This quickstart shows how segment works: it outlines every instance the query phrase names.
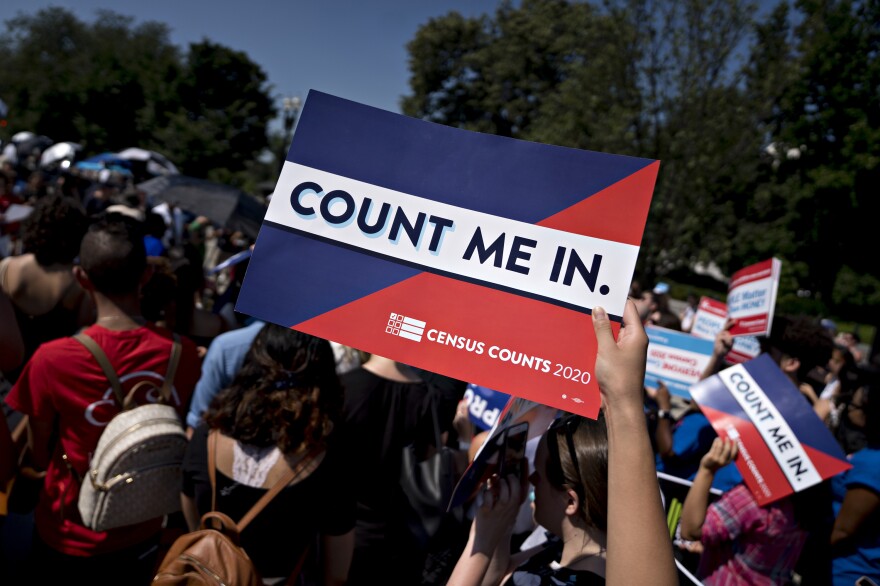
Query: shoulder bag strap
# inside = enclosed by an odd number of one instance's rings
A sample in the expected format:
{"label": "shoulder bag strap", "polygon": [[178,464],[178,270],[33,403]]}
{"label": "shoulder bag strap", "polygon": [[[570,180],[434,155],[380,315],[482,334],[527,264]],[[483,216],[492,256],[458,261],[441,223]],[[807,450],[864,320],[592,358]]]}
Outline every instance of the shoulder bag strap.
{"label": "shoulder bag strap", "polygon": [[264,494],[244,516],[238,523],[239,532],[243,531],[244,529],[253,519],[271,500],[302,473],[312,461],[319,451],[318,449],[313,449],[303,457],[293,469],[289,471],[280,479],[276,482],[268,492]]}
{"label": "shoulder bag strap", "polygon": [[[275,483],[269,491],[262,496],[242,518],[237,524],[239,535],[244,529],[269,502],[298,476],[304,470],[319,453],[319,449],[313,449],[301,459],[296,466]],[[212,492],[212,511],[216,510],[216,455],[218,430],[213,430],[209,432],[208,451],[208,460],[209,476]],[[302,569],[311,547],[307,546],[305,550],[300,556],[294,570],[289,576],[285,584],[293,585]]]}
{"label": "shoulder bag strap", "polygon": [[178,334],[173,334],[174,340],[172,346],[171,355],[160,393],[165,404],[170,404],[171,394],[173,384],[180,358],[182,349]]}
{"label": "shoulder bag strap", "polygon": [[[311,462],[317,454],[318,450],[312,450],[298,462],[296,466],[290,470],[269,489],[252,507],[237,524],[240,533],[252,520],[269,502],[298,476]],[[209,431],[208,452],[208,470],[212,493],[212,511],[216,511],[216,461],[217,439],[220,433],[217,429]]]}
{"label": "shoulder bag strap", "polygon": [[125,397],[123,394],[121,384],[115,371],[106,355],[99,345],[90,337],[84,333],[80,332],[72,337],[84,346],[92,354],[103,370],[105,375],[110,383],[120,407],[124,407],[125,403]]}
{"label": "shoulder bag strap", "polygon": [[216,511],[216,473],[215,469],[216,461],[216,447],[219,431],[215,430],[210,430],[208,437],[208,471],[211,490],[211,496],[212,500],[211,505],[211,511]]}

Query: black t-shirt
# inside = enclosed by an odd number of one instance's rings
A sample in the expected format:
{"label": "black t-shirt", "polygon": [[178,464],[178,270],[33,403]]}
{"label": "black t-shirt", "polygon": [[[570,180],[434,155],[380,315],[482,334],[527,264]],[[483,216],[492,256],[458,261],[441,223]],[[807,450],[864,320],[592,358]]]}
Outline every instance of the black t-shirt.
{"label": "black t-shirt", "polygon": [[[347,460],[334,432],[329,441],[325,458],[314,472],[303,480],[285,488],[254,518],[241,534],[241,545],[264,577],[286,576],[291,573],[305,548],[313,544],[317,535],[342,535],[354,528],[355,518],[356,496],[348,481]],[[188,445],[183,466],[183,493],[195,498],[200,516],[211,510],[211,490],[207,464],[207,425],[199,425]],[[251,487],[236,482],[218,470],[216,475],[217,489],[217,509],[231,517],[237,523],[268,489]]]}
{"label": "black t-shirt", "polygon": [[605,578],[589,571],[583,570],[575,570],[558,566],[558,561],[561,556],[563,543],[554,537],[544,549],[532,556],[515,570],[508,580],[504,582],[504,586],[547,586],[602,585],[606,583]]}
{"label": "black t-shirt", "polygon": [[342,375],[341,380],[345,390],[343,411],[346,426],[352,438],[357,438],[350,446],[354,471],[353,477],[359,480],[356,486],[358,502],[358,541],[371,537],[380,540],[390,539],[396,541],[402,528],[399,503],[403,496],[399,485],[400,469],[403,446],[413,442],[421,422],[425,421],[428,389],[424,383],[411,383],[392,381],[378,376],[361,367]]}

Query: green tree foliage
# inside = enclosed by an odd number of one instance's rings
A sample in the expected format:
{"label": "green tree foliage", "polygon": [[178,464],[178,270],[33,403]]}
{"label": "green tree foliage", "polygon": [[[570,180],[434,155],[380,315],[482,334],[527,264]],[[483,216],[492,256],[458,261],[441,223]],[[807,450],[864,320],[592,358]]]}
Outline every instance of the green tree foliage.
{"label": "green tree foliage", "polygon": [[182,76],[176,85],[181,107],[170,118],[170,123],[158,135],[174,151],[182,153],[181,162],[190,174],[222,179],[224,174],[241,169],[268,145],[266,135],[268,122],[275,114],[271,101],[265,90],[267,79],[265,73],[244,54],[207,41],[190,45]]}
{"label": "green tree foliage", "polygon": [[[619,41],[611,27],[612,21],[591,5],[560,0],[524,0],[517,8],[510,2],[502,2],[493,21],[485,17],[467,19],[456,13],[430,20],[409,44],[412,95],[403,98],[402,109],[406,114],[468,129],[514,137],[584,147],[593,146],[596,141],[613,141],[620,129],[612,123],[591,124],[611,111],[627,120],[635,111],[632,72],[626,70],[625,55],[612,55],[602,47]],[[616,83],[594,84],[597,76]],[[585,118],[583,110],[588,110],[594,115]]]}
{"label": "green tree foliage", "polygon": [[[642,262],[650,273],[701,260],[729,257],[729,236],[735,225],[728,187],[735,182],[729,162],[759,148],[754,138],[746,135],[746,111],[731,63],[748,30],[751,6],[737,0],[671,2],[632,0],[600,6],[563,0],[523,0],[518,6],[503,3],[493,18],[466,19],[455,13],[430,21],[409,44],[412,94],[403,100],[404,113],[460,127],[560,145],[662,159],[662,170],[643,247]],[[705,232],[705,219],[693,211],[714,209],[717,219],[710,233]]]}
{"label": "green tree foliage", "polygon": [[797,259],[808,264],[810,268],[800,285],[812,291],[819,299],[840,309],[872,312],[873,319],[880,319],[880,308],[864,292],[866,287],[876,286],[880,262],[870,251],[874,248],[874,204],[880,177],[880,4],[870,1],[810,0],[796,3],[799,23],[792,29],[792,53],[797,72],[781,93],[780,107],[775,114],[771,141],[777,154],[771,162],[764,191],[776,199]]}
{"label": "green tree foliage", "polygon": [[407,114],[454,126],[553,144],[660,159],[661,169],[641,250],[638,272],[646,282],[712,260],[726,273],[775,255],[783,260],[785,288],[779,302],[825,311],[829,306],[844,312],[866,311],[870,288],[878,282],[878,261],[871,251],[873,216],[867,212],[871,195],[876,192],[880,143],[880,46],[880,3],[849,0],[800,0],[792,7],[783,2],[756,21],[756,4],[743,0],[606,0],[600,3],[559,0],[524,0],[503,3],[494,15],[468,19],[454,12],[426,23],[409,44],[412,93],[401,102]]}
{"label": "green tree foliage", "polygon": [[613,5],[611,11],[618,20],[635,31],[634,48],[629,50],[635,63],[641,107],[641,131],[636,154],[661,160],[661,170],[644,239],[640,265],[644,274],[655,276],[699,262],[714,262],[726,269],[736,262],[731,257],[730,242],[737,228],[736,202],[742,198],[743,175],[759,147],[758,139],[750,131],[751,113],[745,102],[740,71],[741,47],[749,32],[754,5],[740,0],[690,0],[679,2],[634,0]]}
{"label": "green tree foliage", "polygon": [[64,8],[48,8],[29,15],[20,14],[6,22],[6,32],[0,36],[0,95],[9,106],[10,134],[23,129],[46,135],[56,140],[82,143],[87,152],[117,151],[134,146],[159,151],[176,163],[183,172],[194,176],[229,179],[240,184],[247,166],[267,146],[267,122],[274,116],[265,73],[244,54],[207,41],[191,45],[185,54],[170,42],[168,26],[153,21],[134,26],[132,19],[107,10],[99,11],[93,22],[86,23]]}

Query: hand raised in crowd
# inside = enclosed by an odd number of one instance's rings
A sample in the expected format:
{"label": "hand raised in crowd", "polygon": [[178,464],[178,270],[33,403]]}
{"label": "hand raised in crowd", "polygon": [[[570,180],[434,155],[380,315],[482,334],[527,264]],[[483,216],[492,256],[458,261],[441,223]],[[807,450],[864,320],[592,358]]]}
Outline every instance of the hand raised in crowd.
{"label": "hand raised in crowd", "polygon": [[717,372],[723,365],[723,358],[733,348],[733,337],[730,332],[734,321],[728,318],[724,326],[716,335],[713,348],[713,353],[700,377],[701,380],[708,378]]}
{"label": "hand raised in crowd", "polygon": [[483,483],[474,520],[471,526],[467,544],[447,583],[452,586],[469,586],[479,584],[499,584],[509,569],[511,549],[510,542],[515,524],[516,517],[527,491],[527,483],[526,476],[528,468],[523,461],[519,475],[509,474],[502,477],[494,474]]}
{"label": "hand raised in crowd", "polygon": [[720,468],[735,460],[738,453],[738,446],[736,442],[728,438],[720,438],[715,438],[709,451],[705,454],[701,460],[700,466],[710,472],[714,473]]}
{"label": "hand raised in crowd", "polygon": [[655,400],[657,403],[660,410],[668,411],[672,408],[671,395],[667,386],[662,381],[658,381],[658,386],[655,393]]}
{"label": "hand raised in crowd", "polygon": [[[492,553],[503,540],[510,537],[521,505],[528,491],[528,483],[524,474],[519,475],[509,474],[503,477],[493,474],[483,485],[481,492],[482,501],[478,507],[472,528],[476,535],[475,544],[477,548]],[[525,464],[521,469],[526,469]]]}
{"label": "hand raised in crowd", "polygon": [[593,308],[593,322],[597,340],[598,350],[595,367],[596,377],[604,405],[621,404],[636,405],[640,410],[643,403],[642,393],[646,363],[648,339],[635,306],[631,300],[627,300],[624,312],[623,325],[615,342],[613,335],[611,323],[604,308],[598,307]]}
{"label": "hand raised in crowd", "polygon": [[452,424],[458,436],[460,442],[464,442],[468,443],[472,441],[474,433],[473,425],[470,420],[469,415],[469,410],[467,399],[461,399],[457,405]]}
{"label": "hand raised in crowd", "polygon": [[644,419],[643,396],[648,340],[634,303],[628,299],[623,314],[623,325],[615,342],[609,317],[603,308],[594,307],[592,318],[598,349],[595,366],[596,377],[602,397],[608,435],[608,496],[606,578],[608,585],[648,583],[671,586],[678,583],[669,533],[660,497],[653,455]]}
{"label": "hand raised in crowd", "polygon": [[730,330],[733,325],[733,321],[729,318],[722,329],[716,334],[713,350],[713,355],[716,357],[721,357],[726,355],[732,349],[733,343],[733,337],[730,332]]}
{"label": "hand raised in crowd", "polygon": [[723,439],[718,436],[713,442],[709,450],[701,460],[700,467],[695,476],[682,508],[680,534],[683,539],[697,541],[701,539],[703,525],[706,519],[710,490],[716,471],[734,460],[738,452],[738,447],[736,442],[728,438]]}

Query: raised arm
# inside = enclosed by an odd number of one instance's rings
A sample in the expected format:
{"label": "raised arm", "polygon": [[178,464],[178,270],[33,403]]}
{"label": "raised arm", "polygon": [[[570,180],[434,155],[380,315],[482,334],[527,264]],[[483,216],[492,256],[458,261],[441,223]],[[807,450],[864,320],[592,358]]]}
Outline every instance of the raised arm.
{"label": "raised arm", "polygon": [[655,399],[658,405],[659,410],[655,433],[655,443],[658,454],[663,458],[668,458],[674,455],[672,426],[673,422],[670,412],[672,407],[671,398],[668,388],[664,383],[660,382],[659,383]]}
{"label": "raised arm", "polygon": [[623,318],[623,326],[615,342],[607,314],[601,306],[594,308],[592,317],[598,344],[598,351],[595,370],[604,405],[609,444],[608,457],[608,530],[606,578],[609,585],[650,584],[676,586],[678,582],[671,542],[661,501],[653,455],[644,418],[642,391],[645,371],[648,340],[634,304],[629,300],[626,305]]}
{"label": "raised arm", "polygon": [[715,438],[709,452],[704,455],[692,486],[689,490],[682,509],[681,522],[681,538],[694,541],[700,540],[708,508],[708,500],[712,483],[716,472],[719,468],[732,462],[737,454],[737,444],[730,439]]}
{"label": "raised arm", "polygon": [[352,562],[355,543],[355,530],[353,529],[343,535],[335,536],[326,535],[322,537],[324,586],[342,586],[347,582],[349,570]]}
{"label": "raised arm", "polygon": [[843,550],[853,536],[867,523],[880,507],[880,494],[869,488],[862,486],[855,486],[848,489],[845,495],[840,511],[836,517],[830,538],[831,548]]}
{"label": "raised arm", "polygon": [[526,489],[525,479],[509,475],[503,480],[494,474],[483,486],[482,500],[471,528],[468,542],[448,581],[448,586],[487,586],[500,584],[510,569],[510,544],[516,517],[523,500]]}
{"label": "raised arm", "polygon": [[724,363],[722,358],[732,349],[733,343],[733,338],[729,331],[733,324],[732,320],[728,319],[724,326],[717,334],[714,342],[713,353],[704,370],[699,379],[703,380],[715,374],[720,370]]}

